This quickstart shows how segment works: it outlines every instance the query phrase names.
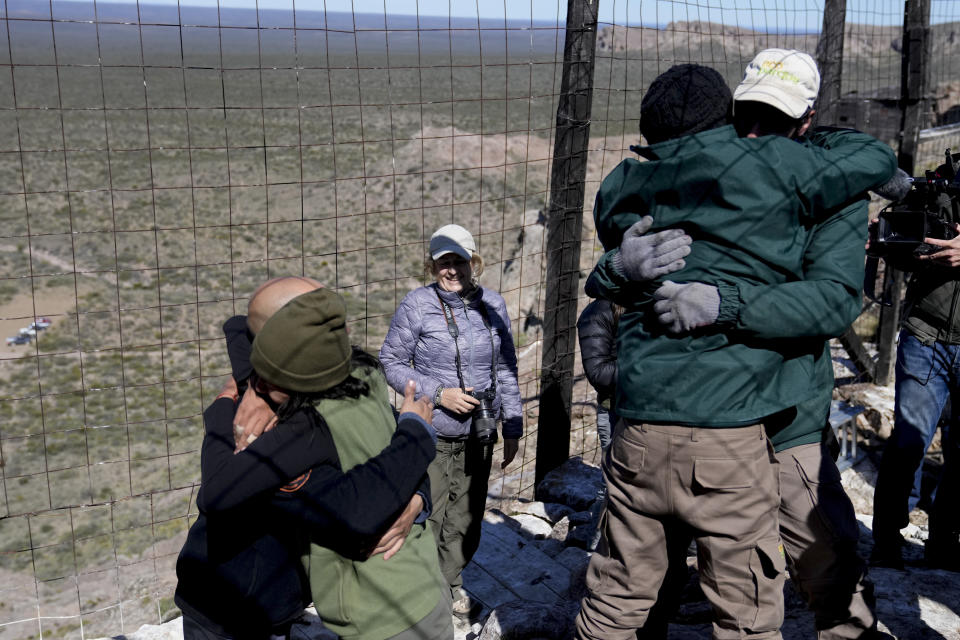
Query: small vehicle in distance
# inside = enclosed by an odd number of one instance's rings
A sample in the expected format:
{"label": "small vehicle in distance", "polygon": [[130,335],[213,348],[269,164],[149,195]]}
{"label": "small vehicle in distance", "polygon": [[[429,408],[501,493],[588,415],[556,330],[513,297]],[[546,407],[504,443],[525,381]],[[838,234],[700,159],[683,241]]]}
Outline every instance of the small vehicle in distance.
{"label": "small vehicle in distance", "polygon": [[27,328],[35,330],[42,330],[48,328],[52,324],[50,319],[46,317],[39,317],[34,320]]}
{"label": "small vehicle in distance", "polygon": [[15,336],[6,338],[6,344],[10,346],[28,344],[32,341],[32,336],[25,333],[21,333]]}

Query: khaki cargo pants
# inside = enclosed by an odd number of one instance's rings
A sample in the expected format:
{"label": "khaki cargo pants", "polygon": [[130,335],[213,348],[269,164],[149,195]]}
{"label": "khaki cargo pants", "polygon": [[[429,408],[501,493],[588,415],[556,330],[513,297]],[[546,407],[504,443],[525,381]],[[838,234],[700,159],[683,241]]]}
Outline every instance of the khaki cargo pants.
{"label": "khaki cargo pants", "polygon": [[602,520],[602,539],[587,571],[588,594],[583,600],[576,623],[578,639],[629,640],[642,625],[656,599],[668,567],[667,539],[677,535],[691,535],[697,542],[701,586],[714,611],[713,637],[718,640],[749,638],[779,639],[783,615],[783,590],[785,562],[778,534],[779,481],[774,453],[761,425],[712,429],[671,425],[630,424],[621,420],[611,447],[604,458],[603,469],[609,493],[607,508]]}
{"label": "khaki cargo pants", "polygon": [[842,485],[840,474],[831,454],[822,442],[789,448],[776,454],[780,467],[781,498],[780,528],[792,578],[814,613],[819,640],[842,640],[859,638],[866,631],[876,629],[875,600],[872,582],[867,577],[866,564],[857,551],[859,528],[853,506]]}

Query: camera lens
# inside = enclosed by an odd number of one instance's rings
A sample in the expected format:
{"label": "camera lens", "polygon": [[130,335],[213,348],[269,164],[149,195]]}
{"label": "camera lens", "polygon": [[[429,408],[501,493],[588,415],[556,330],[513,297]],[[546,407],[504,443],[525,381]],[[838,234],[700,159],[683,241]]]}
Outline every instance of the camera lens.
{"label": "camera lens", "polygon": [[479,400],[479,404],[474,410],[472,414],[471,433],[478,441],[484,444],[493,443],[497,442],[496,417],[494,407],[495,391],[488,389],[480,392],[475,392],[470,394]]}

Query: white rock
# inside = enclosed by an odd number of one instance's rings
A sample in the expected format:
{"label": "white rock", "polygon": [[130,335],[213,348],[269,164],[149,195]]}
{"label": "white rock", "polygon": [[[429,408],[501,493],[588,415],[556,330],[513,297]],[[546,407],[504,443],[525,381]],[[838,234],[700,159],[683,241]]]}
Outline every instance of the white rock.
{"label": "white rock", "polygon": [[529,514],[521,513],[512,516],[510,519],[516,524],[518,532],[529,537],[537,539],[542,539],[548,537],[551,533],[553,529],[553,525],[548,520]]}
{"label": "white rock", "polygon": [[573,509],[565,504],[551,503],[547,503],[536,501],[522,501],[518,500],[510,503],[504,510],[508,515],[513,516],[517,514],[528,514],[541,518],[550,522],[555,523],[565,516],[573,513]]}
{"label": "white rock", "polygon": [[142,626],[134,632],[114,637],[117,639],[132,640],[183,640],[183,627],[182,618],[177,618],[173,620],[159,625],[151,625],[147,624]]}

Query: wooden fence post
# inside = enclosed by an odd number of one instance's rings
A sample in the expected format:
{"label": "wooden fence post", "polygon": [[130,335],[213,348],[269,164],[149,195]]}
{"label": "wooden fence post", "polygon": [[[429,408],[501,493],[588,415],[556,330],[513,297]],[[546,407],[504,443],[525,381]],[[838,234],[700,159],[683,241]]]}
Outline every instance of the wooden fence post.
{"label": "wooden fence post", "polygon": [[563,463],[569,456],[570,416],[576,337],[577,302],[580,289],[579,270],[581,235],[596,45],[598,0],[568,0],[562,77],[556,124],[556,133],[550,184],[550,202],[546,221],[547,241],[547,266],[540,398],[535,474],[535,481],[538,485],[546,473]]}
{"label": "wooden fence post", "polygon": [[[821,76],[821,85],[816,107],[816,124],[834,125],[838,123],[843,71],[843,56],[845,33],[846,0],[825,0],[822,28],[816,51],[817,62]],[[854,329],[850,327],[840,338],[840,342],[859,371],[861,379],[872,380],[875,375],[875,364]]]}
{"label": "wooden fence post", "polygon": [[816,108],[816,117],[818,124],[837,125],[839,101],[841,96],[841,84],[843,72],[843,54],[845,31],[846,0],[825,0],[822,29],[817,45],[816,57],[821,77],[821,83]]}
{"label": "wooden fence post", "polygon": [[[911,175],[916,171],[915,160],[924,117],[925,99],[929,81],[930,37],[930,0],[906,0],[905,5],[901,70],[901,104],[902,114],[898,158],[899,167]],[[878,345],[878,356],[875,381],[884,386],[890,382],[895,362],[895,347],[900,317],[900,308],[903,297],[903,274],[888,266],[886,271],[887,287],[891,292],[892,306],[881,309]]]}

